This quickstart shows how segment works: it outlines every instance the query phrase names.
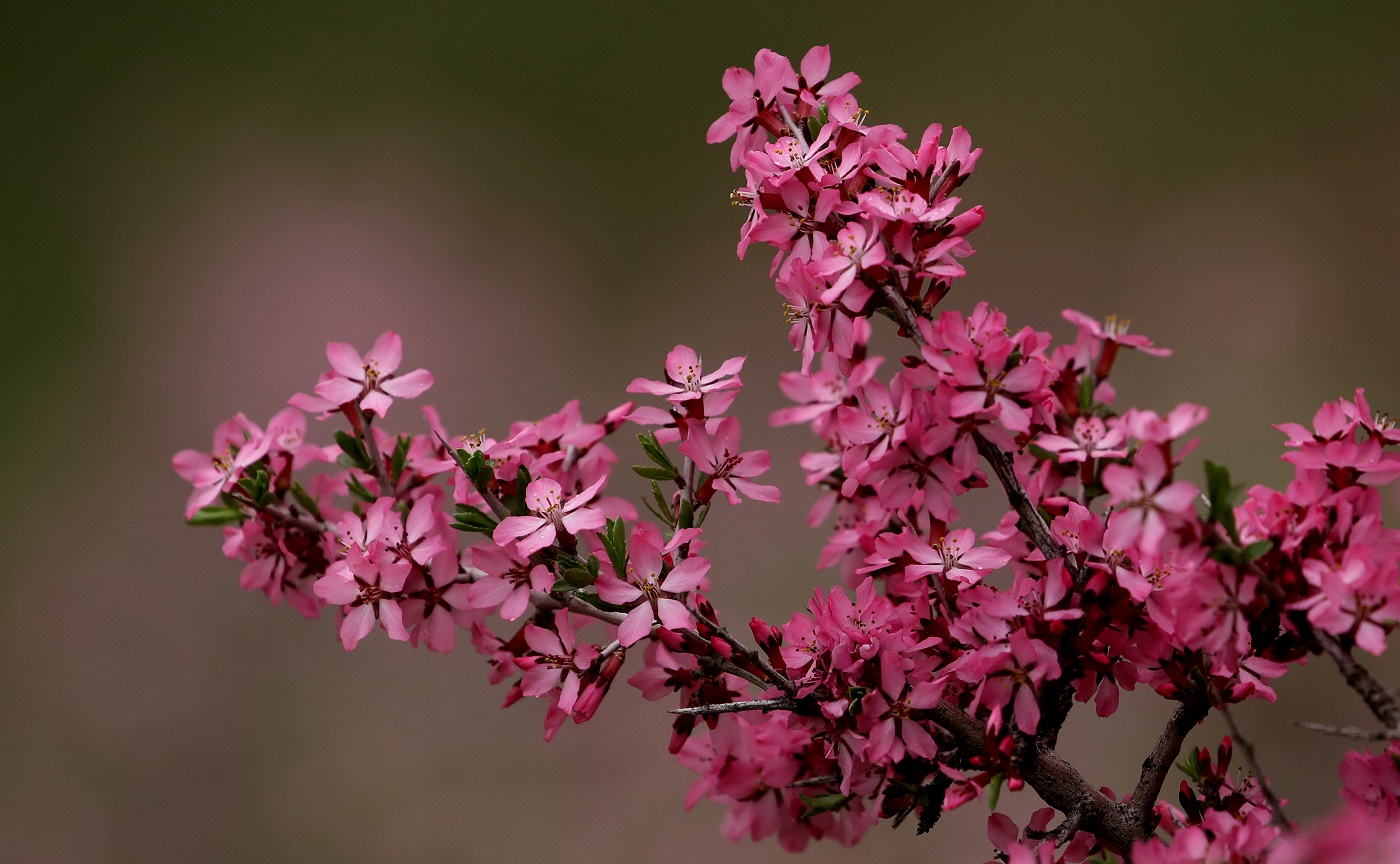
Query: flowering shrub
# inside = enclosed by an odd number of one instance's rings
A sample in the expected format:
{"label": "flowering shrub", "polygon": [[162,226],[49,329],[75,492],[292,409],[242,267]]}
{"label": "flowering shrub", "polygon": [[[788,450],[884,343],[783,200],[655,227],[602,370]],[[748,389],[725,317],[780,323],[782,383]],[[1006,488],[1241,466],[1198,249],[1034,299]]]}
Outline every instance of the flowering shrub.
{"label": "flowering shrub", "polygon": [[[1065,311],[1076,335],[1064,344],[979,302],[968,311],[937,310],[960,276],[984,211],[956,196],[980,158],[966,130],[929,126],[914,145],[896,125],[870,125],[852,93],[857,75],[831,76],[829,50],[818,46],[794,66],[770,50],[722,76],[731,106],[708,130],[711,143],[732,139],[731,166],[745,176],[733,199],[747,211],[737,253],[765,244],[776,251],[769,271],[784,302],[800,368],[780,380],[793,405],[772,414],[773,424],[807,424],[815,446],[800,458],[808,483],[823,490],[809,523],[829,526],[817,563],[840,576],[786,622],[748,621],[749,634],[735,635],[705,598],[712,569],[704,555],[711,509],[779,502],[779,489],[761,482],[770,454],[743,448],[740,421],[726,414],[742,390],[742,357],[711,366],[684,344],[667,354],[657,378],[638,377],[625,389],[639,397],[588,422],[577,402],[497,436],[449,434],[429,406],[416,433],[385,429],[392,403],[421,396],[434,382],[422,368],[401,375],[402,342],[389,331],[364,355],[342,342],[326,346],[330,370],[262,428],[241,414],[216,428],[211,452],[181,451],[173,467],[194,486],[185,515],[192,524],[223,525],[225,555],[244,562],[240,583],[312,619],[331,607],[347,651],[379,629],[390,639],[449,653],[463,630],[510,696],[546,699],[545,739],[592,718],[621,673],[650,700],[674,700],[671,753],[698,776],[685,804],[707,797],[727,805],[727,837],[776,838],[788,850],[825,837],[851,845],[880,818],[931,829],[946,810],[1030,786],[1046,804],[1024,827],[994,811],[987,832],[997,858],[1010,862],[1314,862],[1399,860],[1400,749],[1349,754],[1341,766],[1344,805],[1332,823],[1298,833],[1233,722],[1231,704],[1275,697],[1272,682],[1312,655],[1327,655],[1374,714],[1379,728],[1349,733],[1382,741],[1400,732],[1400,706],[1353,654],[1380,654],[1400,619],[1400,533],[1383,525],[1379,488],[1400,477],[1400,431],[1356,395],[1321,407],[1311,425],[1279,425],[1295,477],[1285,490],[1235,487],[1225,469],[1207,461],[1204,490],[1177,473],[1207,410],[1187,403],[1164,413],[1118,405],[1111,375],[1122,350],[1167,354],[1122,322]],[[1077,702],[1111,716],[1122,692],[1143,685],[1172,706],[1134,790],[1097,788],[1056,753],[1058,733]],[[636,473],[651,483],[644,511],[608,493],[619,432],[641,445]],[[1009,504],[997,526],[980,534],[959,517],[961,495],[995,483]],[[1237,740],[1182,752],[1187,735],[1212,712],[1222,712]],[[908,349],[892,363],[868,350],[875,326],[895,326]],[[308,443],[305,412],[343,421],[331,447]],[[1158,800],[1174,764],[1184,774],[1175,804]],[[1235,743],[1249,771],[1231,773]]]}

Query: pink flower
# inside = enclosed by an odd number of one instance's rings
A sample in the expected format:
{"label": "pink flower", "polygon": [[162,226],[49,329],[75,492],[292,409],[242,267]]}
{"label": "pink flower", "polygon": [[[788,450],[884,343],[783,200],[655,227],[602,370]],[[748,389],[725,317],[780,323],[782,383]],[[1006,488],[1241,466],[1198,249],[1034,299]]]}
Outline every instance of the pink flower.
{"label": "pink flower", "polygon": [[433,385],[433,375],[421,368],[402,375],[395,374],[402,361],[402,341],[394,331],[387,331],[378,337],[369,353],[362,357],[349,343],[332,342],[327,344],[326,354],[335,374],[323,378],[313,389],[316,394],[335,406],[358,402],[362,410],[384,417],[395,398],[415,398]]}
{"label": "pink flower", "polygon": [[517,541],[517,549],[521,555],[528,556],[554,543],[560,531],[574,536],[580,531],[601,528],[607,519],[601,511],[583,506],[592,500],[608,478],[604,477],[565,502],[560,484],[545,477],[532,481],[526,489],[525,503],[533,515],[507,517],[494,529],[493,538],[497,545],[503,547],[512,541]]}
{"label": "pink flower", "polygon": [[352,650],[369,632],[378,620],[392,640],[409,641],[398,600],[413,566],[411,561],[400,557],[393,551],[403,540],[403,527],[398,515],[391,509],[395,499],[385,497],[377,500],[369,509],[363,522],[352,514],[347,514],[338,527],[342,541],[347,547],[345,557],[332,564],[314,586],[315,593],[325,602],[341,606],[344,614],[340,629],[340,638],[346,650]]}
{"label": "pink flower", "polygon": [[674,598],[700,587],[710,567],[709,561],[699,557],[686,558],[662,576],[664,567],[663,550],[634,534],[624,575],[625,581],[610,573],[603,573],[596,583],[599,597],[607,603],[624,606],[635,604],[618,628],[618,638],[623,647],[629,647],[649,635],[653,626],[658,620],[665,629],[676,631],[694,628],[693,616],[685,604]]}
{"label": "pink flower", "polygon": [[677,345],[667,356],[665,364],[666,383],[637,377],[627,388],[627,392],[665,396],[669,402],[680,403],[701,398],[706,394],[740,388],[742,382],[738,375],[745,361],[744,357],[731,358],[723,363],[717,371],[704,376],[701,358],[695,351],[684,345]]}
{"label": "pink flower", "polygon": [[1126,455],[1126,450],[1120,446],[1126,442],[1126,436],[1122,429],[1117,427],[1109,429],[1100,418],[1092,416],[1081,416],[1075,420],[1072,430],[1073,438],[1049,434],[1042,435],[1035,443],[1039,447],[1056,454],[1059,462],[1079,462],[1099,458],[1120,458]]}
{"label": "pink flower", "polygon": [[1170,467],[1161,450],[1156,447],[1145,447],[1138,451],[1134,466],[1115,464],[1105,467],[1102,477],[1103,486],[1112,496],[1111,503],[1121,507],[1110,520],[1105,545],[1118,549],[1128,549],[1140,544],[1143,548],[1156,549],[1168,532],[1167,516],[1182,517],[1191,512],[1199,491],[1188,481],[1168,482]]}
{"label": "pink flower", "polygon": [[1011,559],[1011,554],[1003,550],[988,546],[974,546],[976,536],[972,529],[963,528],[950,532],[939,540],[936,546],[932,546],[911,535],[904,546],[913,559],[919,563],[905,568],[908,575],[918,577],[935,574],[969,585],[978,583],[985,575],[1006,565]]}
{"label": "pink flower", "polygon": [[194,489],[187,501],[185,514],[188,519],[201,509],[217,500],[222,493],[231,490],[242,475],[244,469],[257,462],[266,454],[270,441],[260,428],[240,413],[216,428],[211,453],[203,453],[190,449],[182,450],[173,457],[172,464],[176,473],[193,485]]}
{"label": "pink flower", "polygon": [[468,594],[468,602],[475,609],[497,609],[501,618],[507,621],[515,621],[528,609],[532,591],[548,592],[556,579],[544,565],[530,566],[526,556],[509,547],[501,548],[482,545],[471,549],[472,564],[486,573],[471,585]]}
{"label": "pink flower", "polygon": [[[758,450],[739,452],[740,425],[737,418],[729,417],[718,421],[713,435],[699,421],[687,421],[689,436],[679,447],[681,454],[693,460],[700,470],[711,476],[707,484],[712,490],[722,492],[732,505],[740,504],[740,493],[753,500],[775,503],[780,501],[780,490],[775,486],[757,484],[748,479],[766,472],[771,465],[768,451]],[[703,504],[707,499],[703,487],[700,494]]]}
{"label": "pink flower", "polygon": [[544,696],[558,689],[558,708],[566,714],[571,713],[578,698],[581,686],[580,673],[591,667],[599,652],[592,646],[578,641],[566,611],[562,610],[555,613],[553,630],[527,623],[524,629],[524,638],[532,653],[516,659],[516,665],[524,671],[521,682],[522,695],[534,697]]}

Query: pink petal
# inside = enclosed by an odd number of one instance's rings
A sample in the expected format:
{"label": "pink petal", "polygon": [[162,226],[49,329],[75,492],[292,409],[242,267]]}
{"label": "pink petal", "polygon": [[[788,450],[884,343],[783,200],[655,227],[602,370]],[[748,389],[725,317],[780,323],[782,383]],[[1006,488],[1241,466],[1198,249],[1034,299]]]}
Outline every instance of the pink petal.
{"label": "pink petal", "polygon": [[336,377],[318,383],[313,390],[316,394],[336,406],[354,401],[360,394],[363,388],[362,384],[344,377]]}
{"label": "pink petal", "polygon": [[390,396],[378,390],[372,390],[360,401],[360,406],[363,411],[374,414],[382,418],[387,416],[387,412],[393,401]]}
{"label": "pink petal", "polygon": [[540,654],[554,656],[560,656],[566,653],[557,633],[528,623],[525,628],[524,634],[526,642],[530,649]]}
{"label": "pink petal", "polygon": [[629,647],[649,635],[655,619],[654,613],[649,603],[643,603],[632,609],[618,627],[618,640],[625,647]]}
{"label": "pink petal", "polygon": [[316,581],[313,587],[314,593],[327,603],[335,605],[345,605],[356,599],[360,593],[357,584],[351,579],[344,575],[329,573]]}
{"label": "pink petal", "polygon": [[500,606],[499,614],[503,621],[516,621],[529,607],[530,591],[528,587],[522,585],[515,588]]}
{"label": "pink petal", "polygon": [[379,612],[379,619],[389,637],[397,641],[409,641],[409,635],[403,624],[402,611],[397,602],[390,600],[382,600],[377,604]]}
{"label": "pink petal", "polygon": [[675,567],[667,576],[661,584],[661,588],[667,592],[679,594],[693,590],[701,584],[711,565],[708,560],[698,557],[692,557],[686,559]]}
{"label": "pink petal", "polygon": [[657,601],[657,613],[662,625],[669,630],[677,631],[690,629],[694,628],[694,620],[689,610],[680,602],[674,599],[662,598]]}
{"label": "pink petal", "polygon": [[626,605],[634,602],[643,597],[643,592],[635,586],[620,579],[609,573],[604,573],[597,580],[595,584],[599,597],[605,602],[616,605]]}
{"label": "pink petal", "polygon": [[511,542],[534,532],[546,524],[547,520],[541,517],[531,516],[510,516],[501,521],[493,531],[492,538],[497,546],[504,547]]}
{"label": "pink petal", "polygon": [[352,609],[345,617],[341,624],[339,636],[346,651],[353,650],[356,646],[373,628],[375,621],[372,607],[367,604]]}
{"label": "pink petal", "polygon": [[396,376],[382,382],[380,386],[383,391],[395,397],[404,398],[414,398],[420,395],[432,386],[434,382],[434,377],[428,370],[420,368],[401,376]]}
{"label": "pink petal", "polygon": [[381,375],[386,375],[394,372],[400,365],[402,358],[402,339],[393,331],[386,331],[378,337],[370,351],[364,358],[366,362],[375,361]]}
{"label": "pink petal", "polygon": [[328,360],[335,371],[346,378],[363,380],[364,374],[364,363],[359,353],[349,343],[335,342],[327,343],[326,354]]}
{"label": "pink petal", "polygon": [[543,695],[553,690],[559,683],[562,677],[562,671],[545,664],[540,664],[524,671],[521,682],[522,693],[527,696],[536,697]]}

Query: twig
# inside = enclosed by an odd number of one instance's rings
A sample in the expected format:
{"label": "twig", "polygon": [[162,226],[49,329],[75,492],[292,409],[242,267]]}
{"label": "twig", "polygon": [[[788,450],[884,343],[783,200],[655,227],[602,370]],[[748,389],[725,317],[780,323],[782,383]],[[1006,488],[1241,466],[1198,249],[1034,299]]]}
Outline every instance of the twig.
{"label": "twig", "polygon": [[1400,729],[1400,705],[1392,694],[1332,635],[1313,628],[1313,636],[1322,649],[1334,660],[1346,682],[1365,702],[1376,718],[1388,729]]}
{"label": "twig", "polygon": [[1150,754],[1143,763],[1139,781],[1127,805],[1133,811],[1132,815],[1144,837],[1150,833],[1153,812],[1158,796],[1187,736],[1209,713],[1209,704],[1203,699],[1178,704]]}
{"label": "twig", "polygon": [[1400,730],[1373,731],[1351,726],[1342,727],[1306,721],[1294,721],[1294,725],[1300,728],[1325,734],[1365,741],[1383,741],[1400,739]]}
{"label": "twig", "polygon": [[[1135,812],[1126,805],[1114,801],[1097,788],[1090,785],[1078,771],[1054,752],[1033,741],[1027,747],[1020,769],[1022,777],[1047,804],[1066,814],[1066,820],[1074,819],[1077,826],[1090,831],[1124,852],[1131,850],[1133,844],[1145,836]],[[987,744],[982,724],[951,703],[944,702],[925,713],[954,737],[960,750],[969,754],[987,753]]]}
{"label": "twig", "polygon": [[615,625],[620,624],[626,617],[623,613],[613,612],[601,609],[572,594],[559,595],[536,591],[532,591],[530,595],[531,601],[537,608],[550,609],[566,608],[576,613]]}
{"label": "twig", "polygon": [[668,713],[680,715],[693,715],[735,713],[754,710],[764,711],[779,710],[795,710],[798,704],[796,700],[789,697],[767,699],[749,700],[673,709]]}
{"label": "twig", "polygon": [[375,471],[375,476],[379,483],[381,496],[395,496],[395,491],[390,480],[388,468],[379,449],[372,427],[370,419],[357,403],[355,407],[360,421],[361,438],[365,445],[368,454]]}
{"label": "twig", "polygon": [[1064,558],[1078,589],[1082,576],[1076,563],[1068,557],[1067,549],[1054,538],[1049,527],[1019,481],[1010,456],[978,434],[974,434],[977,449],[990,466],[1003,487],[1009,503],[1018,515],[1017,527],[1028,536],[1047,559]]}
{"label": "twig", "polygon": [[1281,801],[1272,788],[1259,762],[1254,748],[1249,739],[1245,737],[1235,720],[1233,714],[1217,688],[1216,695],[1218,702],[1217,708],[1224,717],[1233,739],[1239,744],[1252,773],[1272,812],[1271,819],[1286,836],[1294,833],[1293,823],[1287,818]]}
{"label": "twig", "polygon": [[839,783],[841,779],[838,775],[824,775],[791,782],[786,788],[798,788],[821,785],[829,785]]}

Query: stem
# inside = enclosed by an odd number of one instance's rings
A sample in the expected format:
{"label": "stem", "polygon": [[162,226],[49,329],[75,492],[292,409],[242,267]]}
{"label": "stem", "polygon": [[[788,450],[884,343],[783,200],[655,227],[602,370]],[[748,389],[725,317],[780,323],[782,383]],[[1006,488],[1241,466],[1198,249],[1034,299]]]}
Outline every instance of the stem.
{"label": "stem", "polygon": [[1294,721],[1295,726],[1307,730],[1335,736],[1370,742],[1395,740],[1400,737],[1400,730],[1375,731],[1349,726],[1342,727],[1306,721]]}
{"label": "stem", "polygon": [[1240,745],[1246,760],[1271,811],[1271,821],[1286,835],[1291,835],[1294,830],[1292,824],[1285,814],[1282,801],[1277,797],[1259,763],[1253,745],[1243,734],[1235,720],[1229,706],[1216,688],[1216,697],[1219,703],[1217,707],[1223,715],[1232,736]]}
{"label": "stem", "polygon": [[1064,558],[1074,580],[1076,588],[1081,588],[1080,581],[1083,575],[1073,560],[1068,558],[1067,550],[1054,538],[1048,525],[1018,479],[1010,456],[978,434],[974,434],[977,449],[990,466],[1003,487],[1009,503],[1018,515],[1017,527],[1031,540],[1047,559]]}
{"label": "stem", "polygon": [[668,713],[680,715],[693,715],[735,713],[754,710],[764,711],[779,710],[786,710],[791,711],[797,708],[797,701],[789,697],[763,699],[720,703],[684,708],[671,709]]}
{"label": "stem", "polygon": [[1371,674],[1369,670],[1353,657],[1349,649],[1343,647],[1333,635],[1313,629],[1312,635],[1319,646],[1333,659],[1348,685],[1361,697],[1376,718],[1389,730],[1400,729],[1400,705],[1392,694]]}
{"label": "stem", "polygon": [[[1036,742],[1029,741],[1021,765],[1021,776],[1047,804],[1062,812],[1071,825],[1081,826],[1112,845],[1126,858],[1135,842],[1145,836],[1131,807],[1114,801],[1089,783],[1076,769],[1051,750],[1046,749]],[[959,749],[970,754],[987,753],[987,744],[981,724],[955,705],[944,701],[928,712],[934,722],[949,732],[958,743]]]}
{"label": "stem", "polygon": [[388,468],[379,449],[376,438],[371,427],[371,420],[356,403],[356,411],[360,420],[361,430],[361,440],[365,446],[375,472],[375,476],[380,485],[380,496],[395,495],[394,490],[390,480]]}
{"label": "stem", "polygon": [[1208,714],[1209,704],[1202,699],[1178,704],[1150,754],[1143,763],[1139,781],[1127,806],[1131,809],[1131,813],[1144,837],[1150,834],[1154,806],[1166,779],[1179,754],[1187,734],[1197,726]]}

